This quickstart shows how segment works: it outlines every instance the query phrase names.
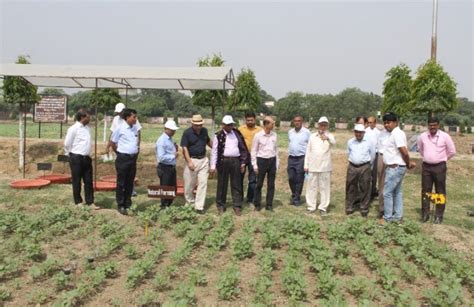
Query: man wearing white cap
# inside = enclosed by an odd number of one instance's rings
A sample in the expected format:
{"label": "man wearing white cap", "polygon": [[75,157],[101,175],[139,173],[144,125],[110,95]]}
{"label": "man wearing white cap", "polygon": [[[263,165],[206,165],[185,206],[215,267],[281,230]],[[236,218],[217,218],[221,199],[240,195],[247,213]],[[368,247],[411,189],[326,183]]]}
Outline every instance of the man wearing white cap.
{"label": "man wearing white cap", "polygon": [[[178,155],[177,145],[172,138],[178,128],[174,120],[168,120],[165,124],[165,129],[162,135],[158,139],[156,143],[156,155],[158,164],[157,167],[157,174],[160,180],[160,185],[165,186],[172,186],[176,187],[176,159]],[[171,206],[173,199],[161,199],[161,208],[165,208]]]}
{"label": "man wearing white cap", "polygon": [[[203,214],[207,189],[207,183],[209,172],[209,160],[206,156],[206,145],[212,148],[212,143],[207,130],[203,125],[203,120],[201,115],[197,114],[192,116],[192,126],[184,131],[181,140],[181,145],[186,162],[184,170],[184,185],[186,204],[194,207],[197,213]],[[197,183],[196,195],[192,194]]]}
{"label": "man wearing white cap", "polygon": [[349,162],[346,179],[346,215],[352,214],[355,210],[354,206],[356,201],[360,201],[360,211],[362,216],[366,217],[368,213],[369,207],[371,187],[371,165],[375,158],[375,144],[370,140],[364,137],[366,132],[363,124],[356,124],[354,128],[354,137],[349,140],[347,144],[348,148],[348,158]]}
{"label": "man wearing white cap", "polygon": [[327,131],[329,124],[327,117],[323,116],[318,120],[318,131],[312,134],[311,134],[306,151],[305,157],[304,168],[305,173],[309,174],[308,183],[306,190],[306,200],[308,213],[315,213],[317,206],[317,195],[319,190],[320,196],[320,204],[318,208],[322,217],[326,215],[330,200],[330,182],[332,169],[331,152],[331,148],[337,143],[333,135]]}
{"label": "man wearing white cap", "polygon": [[234,126],[235,123],[231,115],[225,115],[222,120],[222,130],[217,133],[214,138],[212,144],[212,150],[210,172],[213,175],[217,171],[218,176],[217,181],[216,201],[219,213],[223,213],[226,209],[226,200],[228,183],[230,177],[231,189],[231,193],[233,201],[233,206],[235,214],[240,216],[242,207],[242,190],[241,177],[245,170],[245,167],[248,162],[249,153],[243,136]]}

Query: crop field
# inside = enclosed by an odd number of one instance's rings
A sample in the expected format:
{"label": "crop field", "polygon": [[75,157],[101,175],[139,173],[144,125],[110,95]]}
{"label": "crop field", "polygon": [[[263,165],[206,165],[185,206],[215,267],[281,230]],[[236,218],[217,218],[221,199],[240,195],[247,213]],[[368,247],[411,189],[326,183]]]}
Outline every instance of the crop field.
{"label": "crop field", "polygon": [[[157,200],[146,197],[146,184],[157,182],[152,141],[145,142],[139,159],[137,196],[129,216],[122,216],[117,212],[113,192],[96,192],[95,199],[101,210],[93,211],[72,206],[72,193],[70,185],[53,185],[40,190],[13,190],[8,185],[11,180],[21,176],[17,169],[17,139],[3,137],[0,149],[0,262],[0,305],[11,306],[41,305],[52,306],[194,306],[284,306],[293,305],[326,306],[471,306],[474,302],[474,221],[465,212],[473,209],[474,187],[474,159],[465,152],[448,164],[448,200],[444,225],[420,224],[418,220],[420,201],[420,166],[408,174],[404,183],[405,219],[403,224],[378,225],[374,201],[368,218],[364,219],[357,214],[348,217],[344,215],[344,185],[346,166],[344,144],[351,135],[345,131],[335,134],[340,145],[334,150],[330,216],[323,218],[317,215],[306,215],[304,207],[289,206],[285,150],[281,151],[281,165],[278,172],[274,212],[256,212],[246,205],[240,218],[232,213],[229,197],[227,212],[219,216],[215,204],[216,179],[209,180],[205,215],[198,215],[179,198],[171,208],[160,211]],[[59,140],[29,140],[27,177],[33,178],[43,173],[35,170],[34,163],[54,160],[62,148]],[[113,164],[100,162],[98,168],[99,176],[115,173]],[[54,172],[69,172],[68,166],[54,161]],[[473,136],[455,140],[461,145],[473,142]],[[182,161],[177,176],[182,177]]]}

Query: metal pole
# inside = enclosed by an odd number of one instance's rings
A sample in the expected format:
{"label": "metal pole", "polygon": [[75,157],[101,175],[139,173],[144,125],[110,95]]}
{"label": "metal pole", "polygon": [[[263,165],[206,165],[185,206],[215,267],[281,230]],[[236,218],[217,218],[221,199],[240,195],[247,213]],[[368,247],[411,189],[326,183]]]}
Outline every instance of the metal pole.
{"label": "metal pole", "polygon": [[432,28],[431,48],[431,60],[436,61],[437,53],[437,26],[438,6],[438,0],[433,0],[433,9]]}
{"label": "metal pole", "polygon": [[63,122],[60,122],[60,139],[62,139],[62,134],[63,128],[62,130],[63,126]]}
{"label": "metal pole", "polygon": [[23,137],[23,166],[22,168],[23,178],[25,178],[25,173],[26,161],[25,163],[26,157],[26,106],[25,109],[23,113],[24,119],[24,127],[23,132],[24,130]]}
{"label": "metal pole", "polygon": [[95,107],[95,125],[94,152],[94,185],[93,187],[95,191],[97,180],[97,147],[98,127],[98,107],[97,96],[98,84],[98,80],[96,77],[95,82],[95,93],[94,97]]}
{"label": "metal pole", "polygon": [[41,120],[38,124],[38,137],[40,140],[41,136]]}

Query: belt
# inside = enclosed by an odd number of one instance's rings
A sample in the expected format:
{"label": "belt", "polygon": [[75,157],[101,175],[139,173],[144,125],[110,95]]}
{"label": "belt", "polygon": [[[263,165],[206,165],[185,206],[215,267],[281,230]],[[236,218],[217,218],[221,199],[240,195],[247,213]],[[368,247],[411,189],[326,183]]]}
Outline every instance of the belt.
{"label": "belt", "polygon": [[442,161],[442,162],[431,164],[432,163],[423,162],[424,165],[431,166],[436,166],[444,164],[446,164],[446,161]]}
{"label": "belt", "polygon": [[233,157],[229,156],[229,157],[224,156],[223,159],[238,159],[241,157],[239,156]]}
{"label": "belt", "polygon": [[389,165],[385,165],[388,167],[393,168],[402,167],[406,167],[406,165],[391,164]]}
{"label": "belt", "polygon": [[294,156],[290,155],[289,158],[294,159],[300,159],[305,157],[305,155],[298,156]]}
{"label": "belt", "polygon": [[202,156],[191,156],[191,158],[196,159],[201,159],[205,158],[205,155],[200,155]]}
{"label": "belt", "polygon": [[165,164],[160,162],[159,165],[160,166],[171,167],[175,167],[176,165],[169,164]]}
{"label": "belt", "polygon": [[257,159],[269,160],[276,159],[276,157],[265,158],[261,157],[257,157]]}
{"label": "belt", "polygon": [[370,162],[366,162],[361,164],[355,164],[351,162],[349,162],[351,166],[358,168],[364,166],[368,164],[370,164]]}
{"label": "belt", "polygon": [[136,154],[130,154],[117,152],[117,155],[121,155],[126,156],[132,158],[133,158],[137,157],[138,153]]}
{"label": "belt", "polygon": [[75,156],[79,156],[83,158],[91,157],[88,155],[84,155],[72,153],[69,153],[69,155]]}

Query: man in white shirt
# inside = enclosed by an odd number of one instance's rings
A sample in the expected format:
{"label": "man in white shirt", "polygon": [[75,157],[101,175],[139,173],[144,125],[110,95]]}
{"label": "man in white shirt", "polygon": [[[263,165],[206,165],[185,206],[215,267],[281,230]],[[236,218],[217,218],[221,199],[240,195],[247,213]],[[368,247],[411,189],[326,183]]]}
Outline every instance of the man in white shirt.
{"label": "man in white shirt", "polygon": [[332,169],[331,152],[331,148],[337,143],[333,135],[327,131],[329,125],[327,117],[323,116],[318,120],[318,131],[312,134],[311,135],[307,147],[305,156],[304,167],[305,173],[309,174],[308,183],[306,190],[306,200],[308,213],[313,213],[316,211],[317,203],[317,194],[319,189],[320,197],[320,204],[318,208],[320,211],[321,217],[327,215],[327,207],[329,206],[330,198],[330,182]]}
{"label": "man in white shirt", "polygon": [[375,158],[375,163],[372,163],[371,170],[371,189],[370,198],[371,200],[378,195],[377,188],[377,165],[376,160],[377,162],[378,151],[377,147],[378,143],[378,139],[380,134],[380,130],[376,128],[377,122],[375,116],[369,116],[367,120],[367,126],[365,130],[365,137],[370,141],[371,141],[374,146],[376,151]]}
{"label": "man in white shirt", "polygon": [[71,170],[72,183],[74,203],[77,205],[81,205],[83,201],[81,194],[81,181],[84,181],[84,188],[86,205],[93,209],[101,209],[94,204],[94,195],[92,175],[92,161],[90,156],[91,152],[91,138],[89,124],[91,115],[89,111],[83,110],[79,110],[75,116],[76,122],[67,131],[64,143],[65,154],[69,156],[69,162]]}
{"label": "man in white shirt", "polygon": [[384,188],[383,194],[384,198],[384,221],[391,222],[393,221],[400,222],[403,216],[403,198],[402,185],[404,176],[407,170],[413,168],[417,165],[410,160],[407,145],[406,135],[398,126],[398,120],[396,114],[390,112],[383,115],[384,128],[391,133],[387,141],[383,156],[384,162],[386,166]]}

